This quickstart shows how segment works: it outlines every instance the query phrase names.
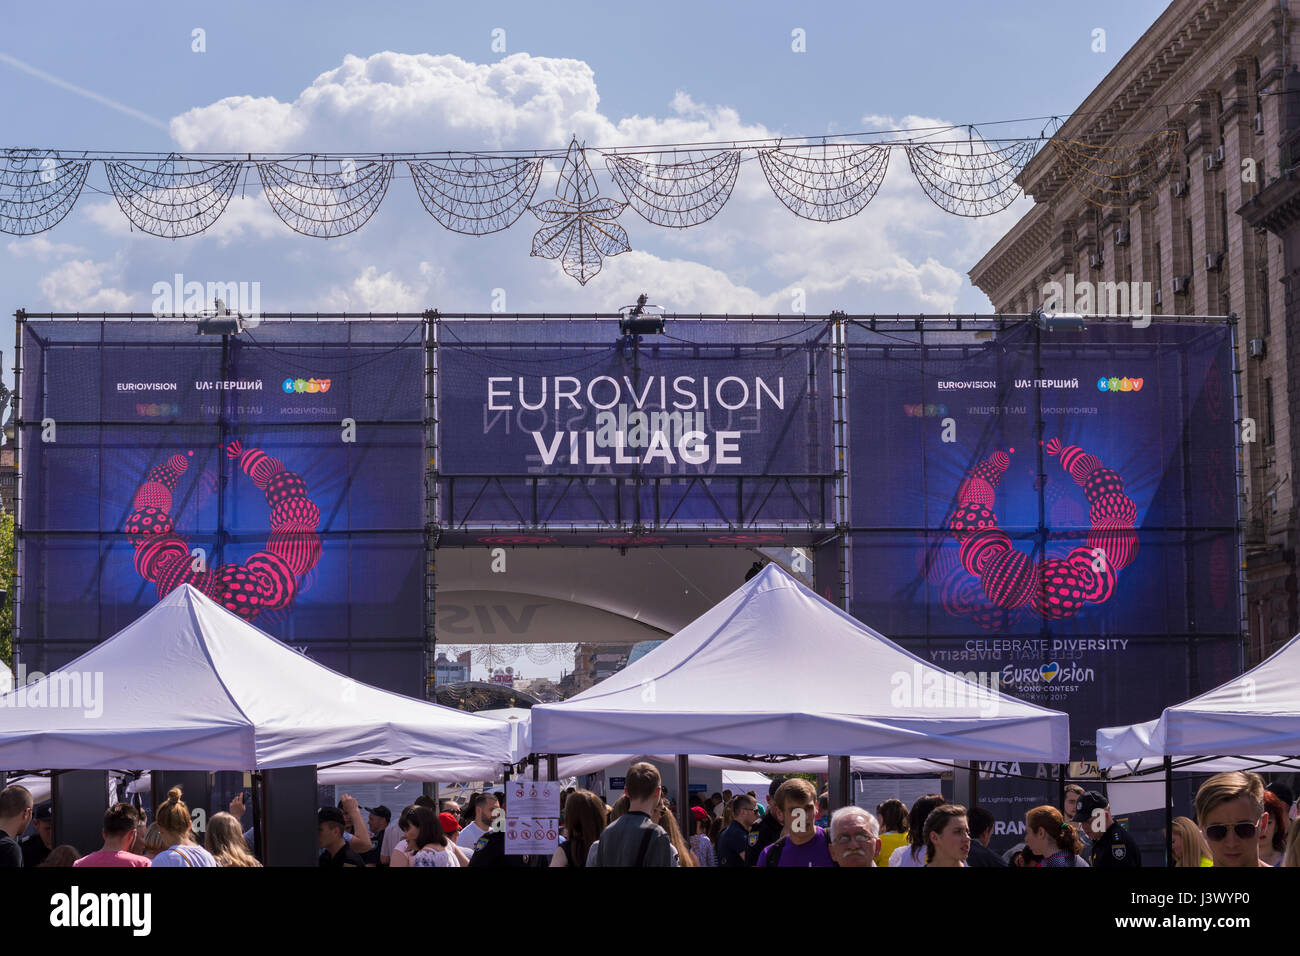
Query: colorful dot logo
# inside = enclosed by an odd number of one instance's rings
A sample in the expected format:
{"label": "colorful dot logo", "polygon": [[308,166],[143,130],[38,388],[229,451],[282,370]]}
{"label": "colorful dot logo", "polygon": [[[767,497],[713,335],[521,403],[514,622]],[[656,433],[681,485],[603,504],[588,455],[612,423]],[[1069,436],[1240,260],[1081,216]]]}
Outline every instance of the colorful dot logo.
{"label": "colorful dot logo", "polygon": [[286,378],[282,384],[282,390],[287,394],[316,394],[328,392],[331,386],[331,379],[316,379]]}
{"label": "colorful dot logo", "polygon": [[1128,378],[1102,377],[1097,380],[1097,389],[1102,392],[1135,392],[1143,390],[1144,378]]}

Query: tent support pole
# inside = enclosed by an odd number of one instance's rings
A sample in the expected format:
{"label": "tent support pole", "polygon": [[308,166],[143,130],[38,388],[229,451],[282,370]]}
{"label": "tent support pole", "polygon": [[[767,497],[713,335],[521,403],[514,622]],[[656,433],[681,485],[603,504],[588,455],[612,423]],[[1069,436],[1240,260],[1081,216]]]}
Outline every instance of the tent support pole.
{"label": "tent support pole", "polygon": [[555,782],[558,778],[558,755],[554,754],[546,754],[547,768],[547,779]]}
{"label": "tent support pole", "polygon": [[1167,754],[1163,759],[1165,778],[1165,822],[1166,868],[1172,868],[1176,866],[1172,846],[1173,798],[1172,775],[1172,760]]}
{"label": "tent support pole", "polygon": [[694,831],[694,825],[690,810],[689,771],[689,755],[680,754],[676,756],[677,790],[677,816],[683,839],[688,843]]}
{"label": "tent support pole", "polygon": [[261,800],[262,778],[261,773],[255,770],[251,775],[250,783],[253,838],[253,853],[259,860],[264,862],[266,858],[264,835],[261,818]]}
{"label": "tent support pole", "polygon": [[532,768],[532,781],[539,781],[539,760],[537,754],[531,754],[529,758]]}
{"label": "tent support pole", "polygon": [[1064,764],[1058,764],[1058,805],[1064,808],[1065,800],[1065,790],[1068,765]]}
{"label": "tent support pole", "polygon": [[841,755],[831,758],[834,765],[832,769],[836,771],[831,777],[836,787],[831,797],[831,811],[852,805],[851,784],[851,762],[849,757]]}

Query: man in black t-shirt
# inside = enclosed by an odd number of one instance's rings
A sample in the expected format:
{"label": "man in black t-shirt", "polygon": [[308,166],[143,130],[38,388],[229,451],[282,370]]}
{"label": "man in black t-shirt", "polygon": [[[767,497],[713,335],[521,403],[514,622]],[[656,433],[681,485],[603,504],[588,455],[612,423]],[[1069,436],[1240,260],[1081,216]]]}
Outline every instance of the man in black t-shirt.
{"label": "man in black t-shirt", "polygon": [[766,811],[757,825],[751,831],[750,849],[745,861],[748,866],[756,866],[762,850],[780,838],[784,829],[784,824],[773,811],[773,802],[776,793],[784,779],[773,779],[769,785]]}
{"label": "man in black t-shirt", "polygon": [[34,811],[34,823],[36,832],[20,842],[24,867],[36,867],[43,863],[53,849],[52,834],[53,805],[45,804]]}
{"label": "man in black t-shirt", "polygon": [[385,832],[391,821],[391,811],[385,806],[381,805],[368,809],[367,825],[371,836],[372,846],[370,850],[359,854],[367,867],[379,867],[381,863],[380,859],[382,842]]}
{"label": "man in black t-shirt", "polygon": [[322,851],[319,863],[320,868],[356,867],[363,868],[365,864],[360,855],[349,847],[344,838],[346,820],[341,810],[334,807],[326,807],[318,811],[318,838]]}
{"label": "man in black t-shirt", "polygon": [[27,829],[32,817],[33,800],[30,791],[19,785],[11,785],[0,791],[0,868],[18,868],[24,865],[23,854],[15,837],[20,835]]}

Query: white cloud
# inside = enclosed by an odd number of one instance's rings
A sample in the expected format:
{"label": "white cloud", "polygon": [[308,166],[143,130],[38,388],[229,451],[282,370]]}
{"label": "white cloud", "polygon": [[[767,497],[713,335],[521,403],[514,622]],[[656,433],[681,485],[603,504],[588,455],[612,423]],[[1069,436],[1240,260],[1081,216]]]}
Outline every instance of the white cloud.
{"label": "white cloud", "polygon": [[[806,290],[808,311],[945,312],[987,308],[987,301],[966,280],[965,271],[1016,220],[1015,212],[984,220],[958,219],[936,208],[914,180],[902,151],[895,151],[881,191],[860,215],[835,224],[802,221],[779,203],[754,160],[744,161],[730,202],[711,222],[686,230],[663,229],[646,223],[629,208],[619,219],[636,251],[606,261],[602,275],[581,288],[552,260],[529,259],[529,240],[540,224],[527,213],[508,232],[486,239],[443,232],[420,207],[404,167],[400,165],[376,219],[345,239],[324,245],[295,235],[274,216],[262,196],[234,200],[212,232],[222,247],[255,240],[275,242],[283,273],[277,284],[282,307],[299,309],[307,302],[346,311],[414,311],[431,306],[484,312],[491,288],[509,288],[509,311],[549,311],[613,307],[642,290],[685,311],[790,311],[791,288]],[[365,58],[348,54],[337,68],[321,73],[291,103],[264,96],[231,97],[177,116],[170,126],[179,148],[188,151],[255,151],[564,148],[572,134],[592,146],[618,147],[699,141],[727,143],[772,138],[775,132],[724,105],[707,103],[679,88],[661,115],[612,118],[600,112],[596,75],[584,61],[514,54],[494,63],[473,63],[452,55],[411,55],[385,51]],[[935,117],[862,116],[868,128],[913,129],[946,125]],[[618,196],[599,156],[588,154],[603,196]],[[109,211],[123,234],[125,219],[112,203],[91,210],[92,219],[107,228]],[[538,201],[554,195],[556,167],[553,163],[536,192]],[[314,273],[323,261],[335,283],[322,292]]]}
{"label": "white cloud", "polygon": [[30,257],[43,261],[53,258],[58,258],[85,253],[86,249],[72,244],[52,242],[45,235],[38,235],[15,238],[7,244],[8,251],[13,255],[20,258]]}
{"label": "white cloud", "polygon": [[68,261],[39,279],[38,287],[53,311],[78,312],[108,312],[129,311],[133,297],[119,288],[105,284],[111,281],[120,281],[120,257],[111,262],[95,262],[88,259]]}
{"label": "white cloud", "polygon": [[419,279],[411,283],[405,282],[391,270],[381,274],[376,265],[369,265],[346,285],[331,287],[321,298],[320,311],[373,312],[418,312],[431,307],[430,293],[444,279],[442,271],[428,262],[420,262],[416,269]]}

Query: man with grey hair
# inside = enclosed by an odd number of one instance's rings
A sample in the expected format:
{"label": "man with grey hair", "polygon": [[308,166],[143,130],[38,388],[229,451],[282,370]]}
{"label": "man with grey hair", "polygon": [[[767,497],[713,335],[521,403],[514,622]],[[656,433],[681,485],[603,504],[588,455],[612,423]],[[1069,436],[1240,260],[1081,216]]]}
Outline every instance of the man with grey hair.
{"label": "man with grey hair", "polygon": [[875,858],[880,849],[879,824],[873,815],[860,807],[848,806],[836,810],[830,817],[830,851],[835,863],[841,867],[870,867],[875,865]]}

